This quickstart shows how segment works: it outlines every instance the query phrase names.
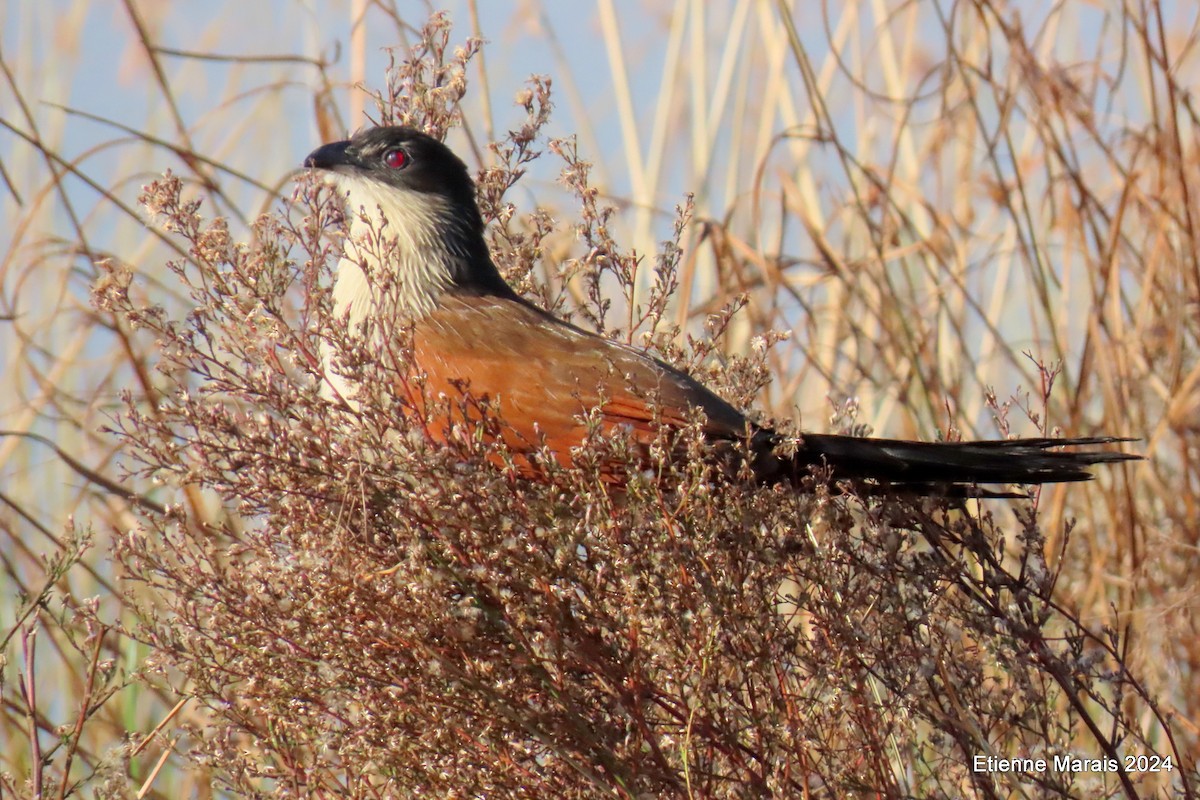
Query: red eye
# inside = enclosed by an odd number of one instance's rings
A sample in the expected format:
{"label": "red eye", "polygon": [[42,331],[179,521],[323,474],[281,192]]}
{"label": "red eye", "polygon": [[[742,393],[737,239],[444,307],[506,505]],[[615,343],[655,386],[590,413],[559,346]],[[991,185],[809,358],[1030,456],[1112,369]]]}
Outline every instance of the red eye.
{"label": "red eye", "polygon": [[402,149],[393,149],[386,152],[383,156],[383,163],[390,169],[400,169],[408,165],[409,160],[407,155]]}

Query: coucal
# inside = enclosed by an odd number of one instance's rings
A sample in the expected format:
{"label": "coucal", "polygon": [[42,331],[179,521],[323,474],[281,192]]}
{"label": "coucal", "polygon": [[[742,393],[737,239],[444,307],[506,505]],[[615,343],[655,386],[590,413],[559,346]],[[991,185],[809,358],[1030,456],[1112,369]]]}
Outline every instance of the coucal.
{"label": "coucal", "polygon": [[[428,409],[431,435],[443,441],[474,400],[498,405],[504,440],[531,475],[538,471],[532,454],[544,445],[564,465],[587,434],[583,415],[597,408],[606,430],[628,432],[643,446],[653,442],[662,426],[682,428],[697,409],[703,412],[703,433],[715,459],[746,452],[755,477],[763,483],[791,482],[798,485],[819,467],[830,480],[869,481],[905,491],[934,494],[975,494],[978,484],[1032,484],[1090,480],[1089,465],[1133,460],[1140,456],[1104,450],[1062,451],[1061,446],[1094,446],[1129,440],[1111,437],[953,442],[924,442],[806,433],[785,443],[782,435],[749,421],[742,413],[686,374],[641,351],[585,331],[559,319],[523,299],[506,283],[490,258],[472,179],[465,164],[439,141],[411,127],[389,126],[364,130],[351,139],[323,145],[306,157],[304,167],[325,171],[346,199],[349,233],[332,292],[336,313],[347,317],[352,330],[370,316],[382,314],[378,275],[385,275],[395,314],[383,323],[411,327],[411,362],[403,367],[417,380],[397,382],[412,407]],[[326,377],[335,392],[349,399],[354,391],[332,368],[326,353]],[[442,392],[451,402],[421,405]]]}

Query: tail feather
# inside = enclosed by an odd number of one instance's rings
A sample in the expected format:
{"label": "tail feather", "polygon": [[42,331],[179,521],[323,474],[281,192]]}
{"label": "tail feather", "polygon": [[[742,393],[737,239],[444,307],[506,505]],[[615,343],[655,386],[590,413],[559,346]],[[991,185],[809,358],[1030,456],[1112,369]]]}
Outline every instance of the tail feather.
{"label": "tail feather", "polygon": [[982,484],[1036,484],[1092,480],[1089,466],[1142,459],[1138,455],[1106,450],[1065,451],[1056,449],[1065,446],[1093,446],[1135,441],[1122,437],[1040,438],[963,442],[923,442],[804,433],[792,461],[797,474],[808,474],[812,467],[827,467],[834,480],[864,479],[900,486],[937,488],[961,487]]}

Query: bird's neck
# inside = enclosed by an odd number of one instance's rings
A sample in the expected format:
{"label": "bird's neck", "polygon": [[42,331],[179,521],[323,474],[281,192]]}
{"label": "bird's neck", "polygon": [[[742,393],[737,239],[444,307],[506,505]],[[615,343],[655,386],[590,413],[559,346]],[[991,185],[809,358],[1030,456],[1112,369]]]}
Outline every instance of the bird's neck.
{"label": "bird's neck", "polygon": [[370,316],[392,310],[403,321],[416,321],[435,311],[444,293],[457,290],[478,292],[509,291],[491,260],[482,235],[482,226],[476,209],[459,209],[440,196],[389,187],[362,180],[343,180],[338,183],[346,196],[349,234],[333,288],[334,310],[339,316],[349,312],[350,325],[356,325]]}

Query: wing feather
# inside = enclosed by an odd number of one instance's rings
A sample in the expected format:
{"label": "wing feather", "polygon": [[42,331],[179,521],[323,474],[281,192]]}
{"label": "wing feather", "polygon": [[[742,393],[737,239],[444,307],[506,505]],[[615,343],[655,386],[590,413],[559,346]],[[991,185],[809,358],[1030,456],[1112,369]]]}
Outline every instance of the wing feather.
{"label": "wing feather", "polygon": [[438,309],[414,325],[413,339],[414,367],[426,376],[428,390],[456,399],[465,397],[497,404],[504,424],[510,429],[503,438],[515,451],[530,450],[544,440],[565,464],[571,448],[581,443],[587,433],[580,417],[597,407],[607,428],[631,430],[638,441],[650,442],[660,426],[683,427],[696,406],[706,413],[705,435],[728,440],[746,436],[748,423],[742,414],[689,376],[635,349],[580,330],[518,299],[455,293],[444,295]]}

